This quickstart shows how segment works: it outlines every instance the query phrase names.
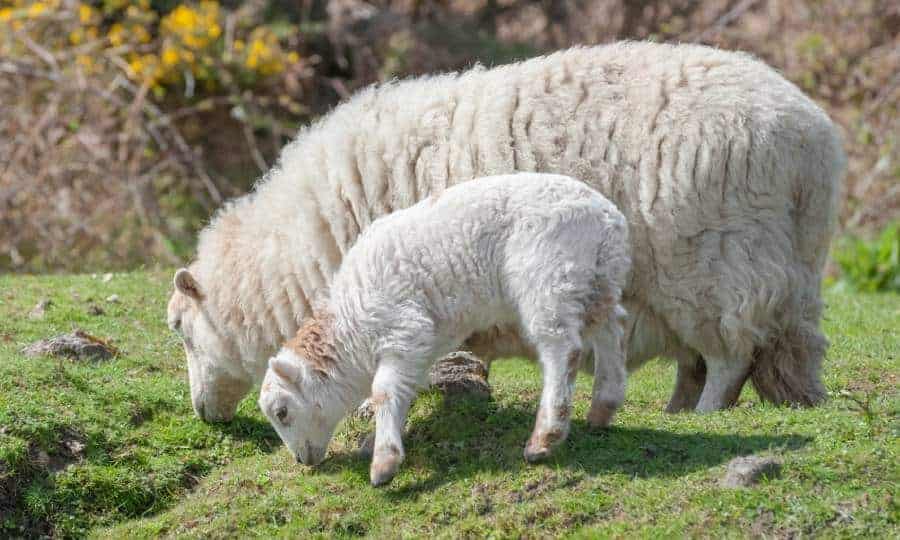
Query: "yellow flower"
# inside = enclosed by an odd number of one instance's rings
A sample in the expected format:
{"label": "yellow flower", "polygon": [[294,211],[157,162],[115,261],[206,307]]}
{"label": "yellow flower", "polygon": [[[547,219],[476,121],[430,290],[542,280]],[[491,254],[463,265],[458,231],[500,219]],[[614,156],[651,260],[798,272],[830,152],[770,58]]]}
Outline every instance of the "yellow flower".
{"label": "yellow flower", "polygon": [[131,28],[133,34],[139,43],[146,43],[150,42],[151,38],[150,34],[143,26],[138,24],[134,24]]}
{"label": "yellow flower", "polygon": [[179,59],[179,52],[177,48],[173,47],[165,47],[162,52],[161,57],[163,65],[168,66],[172,66],[178,63]]}
{"label": "yellow flower", "polygon": [[29,8],[27,12],[27,17],[37,17],[41,15],[46,9],[46,5],[40,2],[34,2]]}
{"label": "yellow flower", "polygon": [[0,9],[0,21],[9,21],[12,17],[12,13],[13,15],[12,9],[8,8],[2,8],[4,9]]}
{"label": "yellow flower", "polygon": [[195,58],[194,53],[188,50],[185,50],[181,52],[181,58],[185,61],[189,63],[193,62]]}
{"label": "yellow flower", "polygon": [[88,38],[92,39],[96,39],[98,36],[98,29],[95,27],[89,27],[86,32]]}
{"label": "yellow flower", "polygon": [[179,28],[189,30],[193,30],[199,21],[199,17],[196,11],[182,4],[180,5],[167,16],[167,20],[171,21],[171,25],[175,28]]}
{"label": "yellow flower", "polygon": [[241,51],[245,48],[245,44],[243,41],[238,39],[234,41],[234,49],[237,51]]}
{"label": "yellow flower", "polygon": [[292,52],[288,53],[287,58],[290,63],[295,63],[299,62],[300,58],[298,53],[294,51],[290,51]]}
{"label": "yellow flower", "polygon": [[82,24],[88,24],[92,19],[94,14],[94,10],[89,6],[82,3],[79,7],[79,19]]}
{"label": "yellow flower", "polygon": [[215,39],[221,34],[221,29],[219,25],[214,23],[209,27],[207,34],[212,38]]}
{"label": "yellow flower", "polygon": [[114,23],[110,28],[108,35],[110,42],[113,46],[117,46],[121,45],[124,41],[123,33],[124,27],[119,23]]}
{"label": "yellow flower", "polygon": [[90,56],[86,55],[78,55],[76,58],[76,63],[89,71],[93,68],[93,60]]}
{"label": "yellow flower", "polygon": [[79,28],[73,31],[69,35],[69,40],[71,44],[75,45],[79,45],[83,41],[84,35],[83,30]]}
{"label": "yellow flower", "polygon": [[134,58],[129,64],[130,69],[134,72],[134,76],[140,76],[144,68],[144,64],[140,58]]}

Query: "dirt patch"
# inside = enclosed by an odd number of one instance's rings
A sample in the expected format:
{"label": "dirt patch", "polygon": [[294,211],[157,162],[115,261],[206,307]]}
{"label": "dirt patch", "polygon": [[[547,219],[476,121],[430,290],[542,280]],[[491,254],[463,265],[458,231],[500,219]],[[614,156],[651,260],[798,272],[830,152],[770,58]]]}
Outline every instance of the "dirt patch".
{"label": "dirt patch", "polygon": [[582,480],[582,475],[578,474],[569,475],[565,474],[560,474],[548,471],[544,471],[541,477],[528,481],[523,487],[523,489],[511,492],[508,496],[509,502],[516,503],[532,500],[537,498],[548,492],[559,489],[571,488],[579,484]]}
{"label": "dirt patch", "polygon": [[119,351],[106,341],[91,335],[81,330],[76,330],[70,334],[63,334],[35,342],[26,347],[21,351],[26,355],[31,357],[46,356],[55,356],[64,357],[74,360],[107,360],[117,355]]}

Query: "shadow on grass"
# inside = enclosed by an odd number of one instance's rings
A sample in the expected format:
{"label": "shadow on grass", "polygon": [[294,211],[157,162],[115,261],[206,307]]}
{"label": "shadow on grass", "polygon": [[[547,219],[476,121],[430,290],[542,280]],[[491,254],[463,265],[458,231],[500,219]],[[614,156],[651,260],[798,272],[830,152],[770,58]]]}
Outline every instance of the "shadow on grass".
{"label": "shadow on grass", "polygon": [[[425,480],[397,485],[388,492],[390,497],[403,499],[482,472],[502,471],[513,472],[534,467],[524,462],[522,451],[533,426],[535,411],[527,406],[499,406],[491,400],[466,397],[444,401],[444,405],[427,417],[414,420],[408,428],[404,440],[407,457],[403,467],[414,466],[431,472]],[[553,468],[562,468],[594,475],[614,473],[640,478],[661,477],[674,478],[722,464],[735,457],[772,449],[795,450],[811,442],[811,437],[796,435],[762,435],[718,434],[701,432],[682,433],[643,427],[614,427],[604,430],[591,429],[583,419],[572,420],[571,432],[567,440],[545,464]],[[367,479],[369,461],[353,454],[334,455],[321,466],[323,471],[332,472],[350,469]]]}
{"label": "shadow on grass", "polygon": [[[276,432],[269,423],[252,417],[243,416],[238,414],[230,422],[214,423],[210,424],[211,427],[236,439],[248,442],[254,444],[258,451],[269,454],[279,448],[282,443]],[[196,421],[200,422],[199,417]]]}

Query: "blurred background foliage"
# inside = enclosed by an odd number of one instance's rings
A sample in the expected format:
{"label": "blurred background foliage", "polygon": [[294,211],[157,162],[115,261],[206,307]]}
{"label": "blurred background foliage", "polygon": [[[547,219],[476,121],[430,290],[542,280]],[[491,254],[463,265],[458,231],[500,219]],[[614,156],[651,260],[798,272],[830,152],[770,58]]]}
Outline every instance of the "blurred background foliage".
{"label": "blurred background foliage", "polygon": [[[178,263],[190,257],[196,232],[224,199],[243,193],[267,170],[299,126],[324,113],[359,88],[377,81],[429,72],[462,69],[478,61],[491,66],[575,44],[593,44],[625,39],[692,42],[750,51],[777,68],[819,102],[843,128],[850,162],[840,233],[857,237],[838,266],[847,280],[896,261],[881,236],[900,215],[900,3],[895,0],[575,0],[567,1],[475,0],[247,0],[209,1],[147,0],[47,1],[0,0],[0,271],[83,271]],[[868,248],[876,262],[852,269]]]}

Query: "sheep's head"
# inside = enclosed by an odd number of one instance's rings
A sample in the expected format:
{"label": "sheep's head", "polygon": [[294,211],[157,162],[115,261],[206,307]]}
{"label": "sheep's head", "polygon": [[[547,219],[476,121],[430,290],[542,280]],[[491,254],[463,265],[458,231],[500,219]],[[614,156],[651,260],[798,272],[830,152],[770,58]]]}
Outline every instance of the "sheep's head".
{"label": "sheep's head", "polygon": [[237,404],[249,387],[250,382],[232,374],[234,367],[240,365],[238,356],[211,319],[207,311],[206,296],[201,286],[188,269],[179,269],[174,276],[175,289],[168,304],[167,319],[169,327],[181,337],[187,358],[192,402],[195,412],[205,421],[228,421],[233,417]]}
{"label": "sheep's head", "polygon": [[261,389],[259,401],[260,408],[276,430],[280,437],[299,462],[309,465],[316,465],[324,459],[329,442],[338,423],[348,411],[329,375],[315,369],[307,358],[302,357],[291,346],[285,346],[270,362]]}

